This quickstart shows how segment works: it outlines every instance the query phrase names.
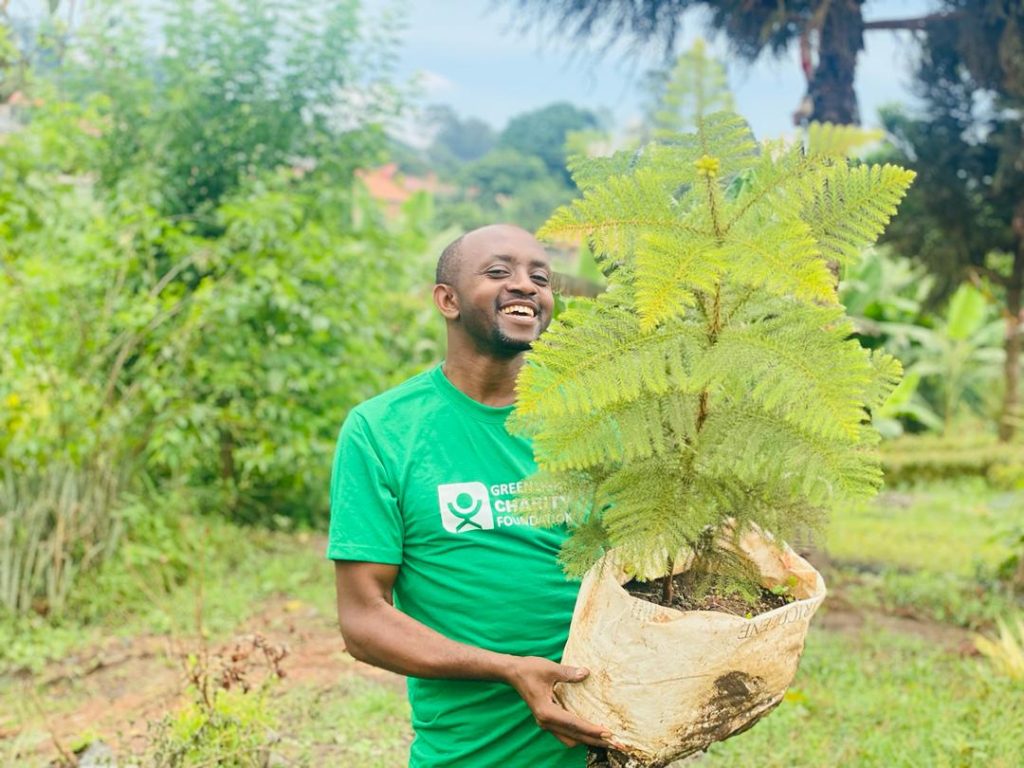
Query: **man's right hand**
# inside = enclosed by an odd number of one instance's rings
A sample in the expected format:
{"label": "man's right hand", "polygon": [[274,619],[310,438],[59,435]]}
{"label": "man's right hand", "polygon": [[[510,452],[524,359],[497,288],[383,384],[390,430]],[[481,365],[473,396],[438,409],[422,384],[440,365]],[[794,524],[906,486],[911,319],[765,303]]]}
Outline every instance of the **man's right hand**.
{"label": "man's right hand", "polygon": [[550,732],[569,748],[581,743],[608,748],[615,748],[610,730],[586,721],[567,711],[556,699],[554,693],[554,683],[577,683],[585,679],[590,672],[586,669],[559,664],[541,657],[512,657],[512,661],[507,669],[506,682],[512,686],[528,705],[539,727]]}

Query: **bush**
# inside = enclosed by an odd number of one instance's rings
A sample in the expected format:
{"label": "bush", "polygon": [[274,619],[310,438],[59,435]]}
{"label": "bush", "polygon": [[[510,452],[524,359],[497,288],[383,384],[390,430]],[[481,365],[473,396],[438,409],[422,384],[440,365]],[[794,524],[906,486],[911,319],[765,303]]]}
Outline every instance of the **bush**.
{"label": "bush", "polygon": [[954,436],[926,436],[904,437],[883,443],[881,453],[887,483],[894,485],[908,485],[964,477],[984,477],[993,487],[1008,490],[1020,487],[1024,480],[1024,445],[997,442],[995,435],[975,434]]}

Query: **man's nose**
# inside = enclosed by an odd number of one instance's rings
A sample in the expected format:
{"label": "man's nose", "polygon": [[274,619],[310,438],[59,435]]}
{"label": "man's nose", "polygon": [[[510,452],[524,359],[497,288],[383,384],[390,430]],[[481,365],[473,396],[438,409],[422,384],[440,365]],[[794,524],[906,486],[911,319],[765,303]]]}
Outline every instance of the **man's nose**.
{"label": "man's nose", "polygon": [[515,270],[510,277],[508,285],[509,290],[530,295],[537,294],[537,288],[530,276],[528,270]]}

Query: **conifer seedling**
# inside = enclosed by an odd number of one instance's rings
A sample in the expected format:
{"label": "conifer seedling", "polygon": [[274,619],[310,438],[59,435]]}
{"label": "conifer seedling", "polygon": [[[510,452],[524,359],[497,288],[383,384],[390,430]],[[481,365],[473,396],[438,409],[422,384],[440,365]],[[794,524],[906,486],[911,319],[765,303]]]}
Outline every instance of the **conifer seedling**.
{"label": "conifer seedling", "polygon": [[860,164],[845,156],[860,134],[844,128],[816,125],[802,142],[756,142],[745,119],[728,109],[704,113],[700,98],[691,133],[666,134],[637,150],[597,159],[575,158],[570,165],[583,197],[557,210],[538,234],[546,240],[588,243],[608,281],[607,291],[596,299],[577,299],[534,346],[520,375],[513,430],[532,439],[539,469],[526,495],[562,497],[567,503],[549,523],[567,521],[571,532],[561,554],[568,574],[582,575],[609,549],[616,549],[619,563],[640,580],[659,579],[692,553],[698,571],[746,578],[727,547],[718,546],[725,531],[738,535],[753,525],[786,540],[798,525],[820,526],[835,503],[872,496],[883,481],[870,416],[898,383],[902,367],[892,355],[862,349],[839,301],[831,264],[848,265],[879,237],[915,174],[891,165]]}

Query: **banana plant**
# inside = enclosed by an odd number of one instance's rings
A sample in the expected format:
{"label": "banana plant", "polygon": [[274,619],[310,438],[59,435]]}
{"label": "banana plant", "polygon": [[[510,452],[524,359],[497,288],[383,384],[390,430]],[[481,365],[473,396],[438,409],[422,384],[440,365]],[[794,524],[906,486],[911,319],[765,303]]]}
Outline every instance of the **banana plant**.
{"label": "banana plant", "polygon": [[944,315],[936,318],[933,328],[912,323],[880,321],[876,325],[877,329],[891,339],[887,344],[907,365],[908,376],[918,376],[923,388],[931,395],[930,400],[941,416],[943,433],[948,433],[956,420],[966,410],[985,415],[991,404],[992,389],[998,388],[1005,353],[1002,347],[1004,324],[995,314],[982,293],[970,284],[963,284],[953,295]]}

